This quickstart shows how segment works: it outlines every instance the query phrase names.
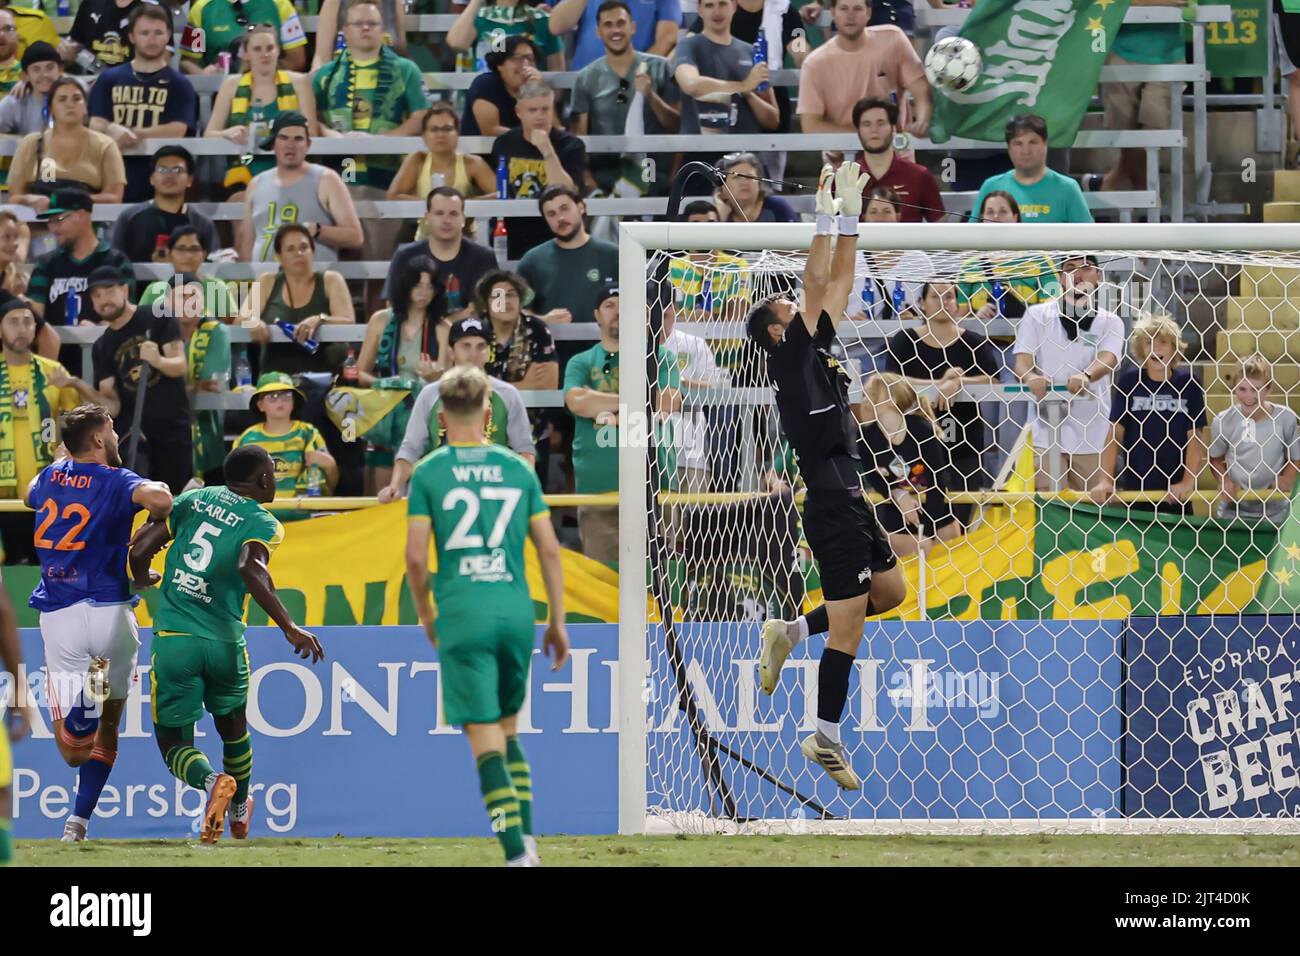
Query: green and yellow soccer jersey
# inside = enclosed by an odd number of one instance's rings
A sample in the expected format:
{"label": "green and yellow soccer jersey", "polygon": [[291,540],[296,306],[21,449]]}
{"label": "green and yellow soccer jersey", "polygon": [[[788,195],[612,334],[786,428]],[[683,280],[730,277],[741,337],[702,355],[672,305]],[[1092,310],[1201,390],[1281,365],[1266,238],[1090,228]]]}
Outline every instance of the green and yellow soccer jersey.
{"label": "green and yellow soccer jersey", "polygon": [[425,456],[415,468],[409,485],[408,516],[430,520],[436,551],[437,568],[432,586],[440,614],[465,611],[514,610],[525,603],[531,611],[532,602],[525,574],[525,545],[532,519],[549,514],[535,471],[523,458],[502,446],[449,444]]}
{"label": "green and yellow soccer jersey", "polygon": [[265,448],[273,459],[277,489],[276,498],[290,498],[298,496],[306,492],[306,481],[305,454],[312,451],[323,451],[327,449],[326,442],[317,428],[311,424],[295,420],[291,422],[289,430],[283,434],[272,435],[267,432],[264,424],[250,427],[243,432],[235,442],[234,447],[241,447],[245,445],[258,445]]}
{"label": "green and yellow soccer jersey", "polygon": [[1031,254],[998,259],[987,256],[976,256],[965,261],[957,277],[958,302],[972,312],[978,312],[993,297],[995,280],[1005,287],[1005,294],[1020,300],[1026,307],[1049,301],[1061,295],[1057,270],[1047,256]]}
{"label": "green and yellow soccer jersey", "polygon": [[218,485],[186,491],[175,499],[168,523],[173,539],[165,564],[159,606],[154,623],[155,631],[191,634],[198,637],[229,642],[242,642],[244,633],[243,616],[248,591],[236,568],[245,542],[261,541],[272,554],[283,539],[284,531],[279,521],[257,502]]}

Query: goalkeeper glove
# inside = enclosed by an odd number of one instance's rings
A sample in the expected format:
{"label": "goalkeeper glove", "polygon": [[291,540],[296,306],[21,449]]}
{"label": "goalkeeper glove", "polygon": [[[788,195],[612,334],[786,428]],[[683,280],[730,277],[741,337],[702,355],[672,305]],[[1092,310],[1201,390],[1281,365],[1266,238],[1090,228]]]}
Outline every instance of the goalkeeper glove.
{"label": "goalkeeper glove", "polygon": [[839,211],[841,216],[850,216],[856,219],[862,214],[862,194],[868,180],[868,174],[855,162],[845,161],[835,173],[835,184],[840,206]]}

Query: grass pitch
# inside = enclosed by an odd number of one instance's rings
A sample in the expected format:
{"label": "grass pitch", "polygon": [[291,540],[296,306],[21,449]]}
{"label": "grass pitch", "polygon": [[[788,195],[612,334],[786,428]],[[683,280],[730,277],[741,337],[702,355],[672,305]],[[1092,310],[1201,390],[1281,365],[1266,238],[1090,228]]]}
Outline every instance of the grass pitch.
{"label": "grass pitch", "polygon": [[[539,837],[543,859],[546,866],[649,866],[654,867],[789,866],[1300,866],[1300,837],[1176,835],[1043,835],[1019,836],[773,836]],[[226,840],[212,849],[185,841],[91,841],[74,847],[55,841],[17,841],[16,863],[20,866],[86,867],[271,866],[500,866],[502,857],[496,840],[488,839],[332,839],[258,839],[238,845]]]}

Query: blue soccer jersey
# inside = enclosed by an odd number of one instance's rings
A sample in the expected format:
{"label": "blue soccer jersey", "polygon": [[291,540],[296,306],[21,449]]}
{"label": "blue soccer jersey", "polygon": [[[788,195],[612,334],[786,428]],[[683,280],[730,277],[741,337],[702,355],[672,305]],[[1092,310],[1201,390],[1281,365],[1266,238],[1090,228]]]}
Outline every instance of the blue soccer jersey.
{"label": "blue soccer jersey", "polygon": [[113,604],[134,601],[127,575],[127,553],[136,505],[131,501],[136,487],[145,480],[130,470],[65,459],[45,468],[38,476],[29,495],[29,503],[36,511],[35,547],[41,563],[41,579],[29,599],[29,606],[44,612],[55,611],[87,600],[95,604]]}

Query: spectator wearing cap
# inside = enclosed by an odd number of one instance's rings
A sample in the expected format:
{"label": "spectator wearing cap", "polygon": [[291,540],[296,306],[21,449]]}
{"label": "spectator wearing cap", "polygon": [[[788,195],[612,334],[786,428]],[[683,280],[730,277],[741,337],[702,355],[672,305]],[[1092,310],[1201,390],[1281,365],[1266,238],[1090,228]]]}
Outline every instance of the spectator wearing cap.
{"label": "spectator wearing cap", "polygon": [[97,237],[92,219],[93,202],[89,194],[79,188],[56,189],[51,198],[51,206],[42,215],[58,242],[58,247],[40,258],[35,264],[27,292],[38,315],[54,326],[82,323],[93,324],[94,315],[86,295],[88,278],[97,268],[111,266],[133,292],[135,286],[132,262],[121,252]]}
{"label": "spectator wearing cap", "polygon": [[506,38],[500,51],[489,52],[485,59],[486,72],[481,72],[474,80],[466,92],[466,103],[461,122],[462,136],[498,136],[520,125],[517,101],[522,88],[527,82],[539,80],[537,45],[527,36],[511,36]]}
{"label": "spectator wearing cap", "polygon": [[360,249],[365,238],[350,193],[337,172],[305,159],[311,142],[307,118],[295,110],[278,114],[261,146],[274,151],[275,167],[253,177],[245,193],[243,217],[236,227],[236,247],[242,261],[270,262],[275,252],[273,239],[282,226],[293,222],[306,228],[316,248],[315,257],[323,262],[337,262],[339,249]]}
{"label": "spectator wearing cap", "polygon": [[223,185],[227,193],[227,201],[236,202],[243,198],[244,190],[252,177],[274,167],[274,157],[255,153],[265,131],[281,112],[296,111],[307,117],[310,133],[317,133],[315,102],[309,76],[281,69],[279,65],[280,48],[276,27],[263,23],[249,28],[243,41],[245,72],[232,74],[224,79],[214,102],[204,136],[224,139],[241,147],[244,155],[230,157]]}
{"label": "spectator wearing cap", "polygon": [[486,367],[488,373],[525,390],[552,390],[558,387],[558,365],[554,340],[544,320],[524,310],[530,291],[526,282],[519,275],[503,270],[494,270],[483,276],[476,288],[474,298],[475,314],[492,329],[491,356]]}
{"label": "spectator wearing cap", "polygon": [[308,65],[307,51],[308,40],[292,0],[195,0],[190,7],[188,21],[181,38],[181,70],[188,74],[223,74],[228,71],[218,61],[220,53],[228,53],[234,58],[239,58],[245,33],[252,24],[268,25],[276,31],[284,68],[293,71],[304,71]]}
{"label": "spectator wearing cap", "polygon": [[167,484],[174,495],[180,493],[193,476],[190,405],[186,389],[187,363],[179,321],[173,316],[135,308],[130,302],[127,277],[113,267],[100,267],[89,276],[89,295],[94,312],[107,326],[92,348],[95,376],[106,409],[113,415],[124,449],[132,449],[131,434],[142,383],[146,386],[140,422],[141,458],[132,470]]}
{"label": "spectator wearing cap", "polygon": [[[308,228],[291,222],[277,230],[273,247],[280,266],[279,270],[258,275],[251,304],[252,311],[243,324],[255,341],[262,344],[261,369],[290,373],[337,371],[345,360],[348,346],[341,342],[323,344],[313,353],[306,344],[324,324],[350,324],[356,321],[351,294],[341,274],[331,269],[316,269],[314,259],[316,246]],[[293,327],[295,344],[269,343],[269,326],[280,323]]]}
{"label": "spectator wearing cap", "polygon": [[153,199],[129,207],[120,214],[112,231],[111,244],[125,253],[132,262],[163,261],[167,259],[167,246],[171,231],[183,225],[191,225],[200,231],[205,249],[217,248],[218,240],[215,225],[208,216],[189,206],[186,197],[195,180],[195,161],[193,155],[181,145],[167,145],[155,152],[152,158],[153,170],[149,180],[153,190]]}
{"label": "spectator wearing cap", "polygon": [[[1012,194],[1019,206],[1021,223],[1092,223],[1093,219],[1088,209],[1078,182],[1048,167],[1047,158],[1049,132],[1046,122],[1041,116],[1023,113],[1009,120],[1004,130],[1013,170],[986,178],[979,191],[973,210],[981,210],[986,194],[996,189]],[[972,212],[971,221],[977,221],[977,213]]]}
{"label": "spectator wearing cap", "polygon": [[[601,295],[594,316],[602,334],[598,343],[569,360],[564,375],[565,406],[574,417],[573,467],[577,494],[599,494],[618,490],[619,364],[619,291],[616,284],[608,283]],[[585,505],[578,508],[579,531],[585,556],[612,566],[618,559],[618,507]],[[681,410],[680,375],[677,357],[660,345],[658,355],[658,421]],[[676,457],[670,442],[659,441],[658,450],[661,480],[667,486],[676,471]]]}
{"label": "spectator wearing cap", "polygon": [[62,77],[51,84],[48,100],[51,124],[22,138],[16,150],[8,177],[10,200],[43,212],[49,207],[51,194],[56,189],[71,187],[85,190],[95,202],[121,203],[126,186],[126,168],[118,146],[109,136],[86,127],[87,97],[79,81],[71,77]]}
{"label": "spectator wearing cap", "polygon": [[551,22],[557,33],[567,32],[574,11],[580,11],[574,56],[573,69],[581,71],[610,53],[610,28],[614,25],[627,40],[618,46],[658,59],[668,58],[676,47],[682,21],[682,12],[679,0],[587,0],[565,0],[554,7]]}
{"label": "spectator wearing cap", "polygon": [[[0,499],[21,498],[34,477],[53,460],[58,444],[58,416],[84,402],[102,402],[101,396],[81,380],[70,375],[60,363],[33,353],[38,320],[26,299],[4,295],[0,300],[0,332],[4,361],[0,365],[0,412],[9,424],[0,431]],[[0,520],[7,563],[35,563],[36,557],[33,546],[34,514],[25,511],[5,513]]]}
{"label": "spectator wearing cap", "polygon": [[[415,464],[425,455],[443,444],[446,437],[439,421],[440,403],[440,381],[434,381],[422,389],[414,404],[403,440],[397,453],[390,482],[377,495],[381,504],[393,501],[405,495]],[[518,389],[498,378],[489,375],[491,385],[490,414],[486,435],[488,442],[504,445],[524,457],[532,466],[536,456],[526,407]],[[491,354],[490,327],[475,315],[454,322],[448,334],[449,349],[454,366],[466,365],[485,369]]]}
{"label": "spectator wearing cap", "polygon": [[[229,333],[225,322],[212,316],[210,289],[201,279],[185,277],[179,272],[163,292],[157,308],[177,320],[184,343],[186,366],[185,385],[191,403],[201,394],[223,391],[229,383],[231,367],[231,349]],[[222,411],[210,410],[195,410],[191,427],[194,476],[207,484],[222,484],[221,469],[226,455]],[[141,310],[147,309],[142,295]]]}
{"label": "spectator wearing cap", "polygon": [[1057,300],[1028,308],[1017,324],[1013,349],[1015,375],[1040,402],[1052,388],[1067,392],[1055,443],[1042,424],[1042,413],[1036,413],[1033,435],[1039,459],[1037,469],[1039,490],[1054,490],[1044,459],[1050,448],[1061,451],[1064,487],[1085,492],[1100,480],[1101,453],[1106,445],[1111,404],[1111,379],[1124,347],[1123,322],[1116,314],[1097,307],[1102,277],[1096,256],[1071,254],[1063,258],[1061,270],[1061,294]]}
{"label": "spectator wearing cap", "polygon": [[[566,186],[575,191],[587,176],[586,147],[581,140],[555,125],[554,90],[543,81],[532,81],[520,90],[519,107],[521,126],[495,138],[488,163],[494,170],[504,160],[507,182],[507,198],[539,200],[549,186]],[[545,224],[532,217],[507,219],[507,237],[508,259],[516,262],[527,252],[550,238]]]}
{"label": "spectator wearing cap", "polygon": [[149,308],[159,301],[163,303],[160,308],[168,308],[171,294],[178,285],[198,284],[203,288],[204,315],[229,324],[238,316],[238,302],[233,284],[215,277],[200,277],[197,272],[207,259],[209,251],[200,232],[193,225],[185,224],[174,228],[168,237],[165,261],[173,267],[174,274],[171,278],[155,280],[147,285],[141,293],[138,304],[139,308]]}
{"label": "spectator wearing cap", "polygon": [[401,274],[418,259],[427,258],[433,261],[440,283],[446,288],[447,324],[471,314],[473,292],[482,276],[497,266],[492,250],[465,237],[464,195],[453,187],[443,185],[430,190],[426,199],[426,212],[423,222],[425,238],[400,246],[394,254],[382,294],[384,299],[395,306],[394,296]]}
{"label": "spectator wearing cap", "polygon": [[48,43],[39,41],[30,45],[22,57],[22,79],[0,102],[0,134],[23,136],[44,130],[49,126],[49,111],[48,96],[55,81],[64,75],[62,62],[56,49]]}
{"label": "spectator wearing cap", "polygon": [[[338,465],[327,449],[324,438],[316,427],[300,419],[306,400],[302,392],[294,387],[291,377],[280,372],[268,372],[261,376],[249,402],[250,410],[261,414],[264,421],[245,430],[234,443],[235,448],[256,444],[266,449],[275,464],[276,498],[301,497],[311,490],[324,494],[338,482]],[[319,469],[320,483],[314,488],[312,469]]]}
{"label": "spectator wearing cap", "polygon": [[[604,55],[581,58],[581,69],[574,83],[570,123],[574,135],[661,135],[678,133],[681,122],[680,93],[672,77],[672,66],[664,56],[641,52],[633,43],[645,33],[632,20],[631,8],[626,0],[604,0],[581,29],[594,40],[597,33]],[[643,194],[656,184],[645,180],[645,171],[640,156],[592,155],[590,172],[597,186],[608,194]],[[644,15],[654,16],[656,4],[665,0],[633,0]],[[662,181],[671,170],[671,162],[656,161],[656,177]],[[676,45],[677,23],[673,23],[670,50]],[[587,4],[587,13],[592,14],[593,0],[577,0]],[[678,14],[677,0],[666,0]],[[639,113],[631,114],[633,104],[639,104]]]}
{"label": "spectator wearing cap", "polygon": [[551,30],[551,19],[555,11],[523,0],[509,0],[495,5],[484,0],[471,0],[446,35],[447,46],[454,50],[470,51],[476,62],[487,60],[503,40],[507,43],[516,37],[528,38],[535,49],[536,65],[544,62],[548,70],[562,72],[565,68],[564,46],[558,35],[573,27],[577,18],[568,18],[563,30]]}
{"label": "spectator wearing cap", "polygon": [[[182,138],[196,135],[197,95],[188,78],[170,65],[168,50],[173,35],[171,15],[165,8],[154,4],[143,4],[132,12],[129,19],[129,33],[134,50],[132,61],[105,70],[97,78],[90,96],[91,127],[112,137],[125,150],[151,138]],[[127,176],[126,203],[147,201],[150,193],[149,178],[154,167],[149,156],[133,156],[126,163]]]}
{"label": "spectator wearing cap", "polygon": [[934,222],[944,218],[945,209],[937,181],[925,167],[898,154],[894,147],[894,138],[898,128],[899,112],[897,105],[887,99],[867,97],[854,104],[852,116],[856,131],[863,148],[860,164],[869,177],[864,194],[879,186],[883,186],[893,190],[900,200],[900,221],[912,223],[925,221]]}
{"label": "spectator wearing cap", "polygon": [[864,96],[907,103],[909,93],[916,106],[907,106],[897,123],[917,137],[927,133],[932,112],[932,96],[921,59],[901,28],[891,25],[869,26],[873,5],[865,0],[834,0],[831,10],[836,36],[810,53],[801,66],[797,109],[803,133],[854,133],[853,108]]}
{"label": "spectator wearing cap", "polygon": [[532,307],[547,325],[591,321],[602,293],[608,283],[618,278],[618,246],[590,236],[584,225],[586,207],[578,191],[569,185],[553,185],[543,190],[538,200],[544,223],[554,237],[528,250],[519,262],[519,274],[534,292]]}

